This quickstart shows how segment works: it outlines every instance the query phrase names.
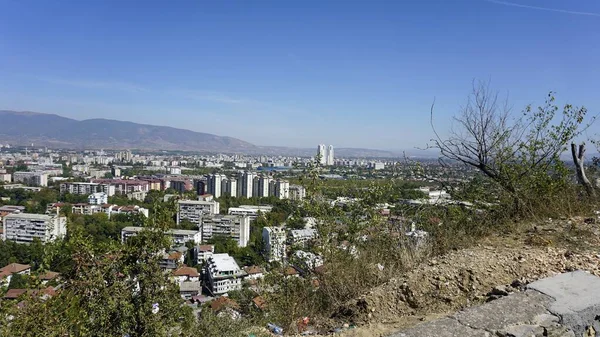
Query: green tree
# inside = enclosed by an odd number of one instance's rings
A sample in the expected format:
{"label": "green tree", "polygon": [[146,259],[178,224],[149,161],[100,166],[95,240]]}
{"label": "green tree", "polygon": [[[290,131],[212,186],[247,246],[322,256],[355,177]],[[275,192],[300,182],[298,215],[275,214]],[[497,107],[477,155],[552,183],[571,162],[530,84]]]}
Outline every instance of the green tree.
{"label": "green tree", "polygon": [[8,289],[24,289],[28,288],[28,278],[26,275],[18,274],[14,273],[11,277],[10,284],[9,282]]}

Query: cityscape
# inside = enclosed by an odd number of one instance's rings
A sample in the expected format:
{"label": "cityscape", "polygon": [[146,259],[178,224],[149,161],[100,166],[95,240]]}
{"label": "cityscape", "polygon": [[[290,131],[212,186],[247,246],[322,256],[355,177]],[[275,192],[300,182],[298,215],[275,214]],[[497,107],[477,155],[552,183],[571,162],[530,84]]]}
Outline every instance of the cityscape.
{"label": "cityscape", "polygon": [[5,1],[0,4],[0,265],[0,336],[235,337],[309,336],[322,337],[448,337],[461,336],[536,337],[600,336],[600,143],[596,31],[600,30],[600,3],[526,0],[396,1],[147,1],[33,1]]}

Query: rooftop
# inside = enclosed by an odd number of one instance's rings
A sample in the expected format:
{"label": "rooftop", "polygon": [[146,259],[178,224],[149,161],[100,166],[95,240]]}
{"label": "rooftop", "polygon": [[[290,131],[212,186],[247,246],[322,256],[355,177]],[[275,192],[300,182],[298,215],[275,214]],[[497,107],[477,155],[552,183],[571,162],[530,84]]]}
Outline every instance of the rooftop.
{"label": "rooftop", "polygon": [[185,266],[178,269],[173,272],[173,276],[184,276],[195,277],[199,277],[199,273],[198,272],[195,268]]}
{"label": "rooftop", "polygon": [[[172,229],[168,231],[170,234],[181,235],[194,235],[200,232],[198,231],[190,230]],[[150,229],[147,227],[127,226],[122,229],[122,232],[140,232],[145,229]]]}
{"label": "rooftop", "polygon": [[210,258],[213,262],[213,263],[217,270],[222,271],[235,271],[240,270],[240,269],[237,263],[233,257],[228,254],[224,253],[220,253],[222,254],[215,254]]}
{"label": "rooftop", "polygon": [[6,216],[5,215],[5,219],[30,219],[48,221],[53,220],[54,216],[42,214],[24,213],[14,213]]}

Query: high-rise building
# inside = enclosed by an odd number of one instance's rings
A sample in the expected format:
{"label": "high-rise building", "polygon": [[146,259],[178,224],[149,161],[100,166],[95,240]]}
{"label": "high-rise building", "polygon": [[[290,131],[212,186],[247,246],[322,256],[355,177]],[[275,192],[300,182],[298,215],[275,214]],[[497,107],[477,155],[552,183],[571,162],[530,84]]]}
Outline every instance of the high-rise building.
{"label": "high-rise building", "polygon": [[289,198],[292,200],[301,200],[306,197],[306,191],[304,187],[300,185],[290,185],[289,188]]}
{"label": "high-rise building", "polygon": [[226,178],[228,179],[223,179],[221,182],[221,193],[222,195],[226,194],[232,197],[237,197],[237,181],[238,180]]}
{"label": "high-rise building", "polygon": [[268,197],[270,196],[269,191],[270,183],[273,179],[268,176],[265,175],[257,177],[254,180],[253,197]]}
{"label": "high-rise building", "polygon": [[325,144],[319,144],[318,146],[318,150],[317,154],[319,162],[322,165],[326,165],[327,161],[326,152],[326,148]]}
{"label": "high-rise building", "polygon": [[227,178],[225,175],[221,174],[214,174],[209,176],[207,184],[207,192],[217,198],[221,197],[222,193],[222,181]]}
{"label": "high-rise building", "polygon": [[239,198],[240,197],[250,198],[253,196],[254,178],[257,176],[254,173],[246,171],[246,172],[240,174],[239,179],[237,186],[239,193],[237,194]]}
{"label": "high-rise building", "polygon": [[279,199],[288,199],[289,197],[289,193],[290,185],[288,181],[280,179],[278,179],[270,182],[270,196],[274,196],[278,198]]}
{"label": "high-rise building", "polygon": [[334,150],[333,145],[329,145],[327,149],[327,156],[326,165],[331,166],[335,165],[334,164]]}

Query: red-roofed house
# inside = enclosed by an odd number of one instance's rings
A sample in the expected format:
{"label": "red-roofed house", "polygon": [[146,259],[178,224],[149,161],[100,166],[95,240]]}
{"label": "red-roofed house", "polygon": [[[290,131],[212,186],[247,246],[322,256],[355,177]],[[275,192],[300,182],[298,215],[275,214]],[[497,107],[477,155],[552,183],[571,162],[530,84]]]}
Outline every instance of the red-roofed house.
{"label": "red-roofed house", "polygon": [[262,269],[260,267],[256,266],[248,266],[250,267],[245,267],[243,268],[245,272],[246,271],[247,274],[246,278],[247,280],[254,279],[264,278],[264,273]]}
{"label": "red-roofed house", "polygon": [[8,286],[11,280],[13,274],[30,275],[31,271],[31,266],[17,263],[12,263],[0,269],[0,286]]}
{"label": "red-roofed house", "polygon": [[178,284],[180,284],[184,282],[198,282],[200,276],[196,268],[189,267],[185,266],[183,266],[176,270],[172,273],[173,280]]}

